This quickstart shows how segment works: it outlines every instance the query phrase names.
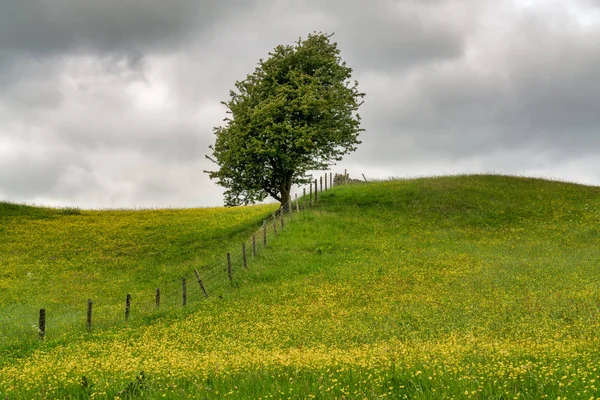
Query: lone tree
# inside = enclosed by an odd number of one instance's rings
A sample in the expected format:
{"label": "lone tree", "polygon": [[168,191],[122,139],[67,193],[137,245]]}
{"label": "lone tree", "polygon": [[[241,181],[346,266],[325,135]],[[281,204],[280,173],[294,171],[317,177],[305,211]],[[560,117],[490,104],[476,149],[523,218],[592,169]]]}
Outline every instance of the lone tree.
{"label": "lone tree", "polygon": [[352,71],[340,57],[336,42],[330,42],[331,35],[313,33],[305,40],[299,39],[294,46],[277,46],[266,60],[260,60],[256,69],[243,80],[235,83],[236,91],[230,91],[230,101],[221,103],[227,106],[229,116],[224,119],[224,126],[215,128],[216,142],[209,147],[213,155],[206,157],[220,167],[215,171],[205,171],[218,184],[225,187],[225,205],[230,206],[253,203],[270,196],[279,201],[284,208],[290,201],[290,190],[293,184],[304,184],[310,182],[309,171],[326,169],[348,153],[356,150],[356,145],[362,143],[357,139],[360,132],[360,117],[357,112],[365,93],[358,92],[358,83],[350,80]]}

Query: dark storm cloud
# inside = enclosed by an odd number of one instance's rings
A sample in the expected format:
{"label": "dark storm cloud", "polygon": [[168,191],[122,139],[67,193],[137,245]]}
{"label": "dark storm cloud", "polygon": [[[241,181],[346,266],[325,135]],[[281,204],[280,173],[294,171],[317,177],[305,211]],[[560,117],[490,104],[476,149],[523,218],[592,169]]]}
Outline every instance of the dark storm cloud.
{"label": "dark storm cloud", "polygon": [[[498,15],[509,19],[509,24],[497,32],[472,32],[463,57],[431,65],[424,65],[409,73],[367,74],[366,84],[373,83],[370,97],[376,96],[376,104],[367,104],[363,113],[368,130],[364,135],[365,149],[355,156],[356,160],[392,165],[400,159],[410,161],[426,157],[451,161],[487,153],[521,151],[551,154],[553,161],[597,154],[600,143],[600,114],[596,111],[600,100],[600,85],[593,84],[600,80],[600,30],[597,24],[589,28],[582,28],[574,18],[551,9],[522,10],[519,15]],[[527,160],[522,158],[518,165],[525,165]]]}
{"label": "dark storm cloud", "polygon": [[596,130],[600,124],[600,115],[597,111],[597,106],[600,99],[600,85],[594,83],[600,82],[600,28],[591,32],[567,31],[560,35],[552,32],[548,26],[540,26],[522,39],[520,43],[509,50],[509,56],[514,60],[520,61],[510,66],[511,90],[510,105],[506,114],[500,116],[513,121],[522,121],[524,126],[560,135],[559,132],[571,131],[575,133]]}
{"label": "dark storm cloud", "polygon": [[600,84],[600,2],[592,0],[560,2],[469,0],[284,1],[106,0],[3,0],[0,9],[0,199],[89,207],[182,206],[220,204],[222,191],[201,172],[212,167],[204,158],[213,139],[212,127],[221,124],[226,110],[218,103],[226,98],[235,81],[242,79],[278,44],[289,44],[313,31],[334,32],[343,58],[367,95],[362,111],[364,132],[359,150],[335,168],[348,168],[353,175],[388,176],[490,171],[554,176],[600,184],[598,153],[600,146]]}
{"label": "dark storm cloud", "polygon": [[0,6],[0,50],[21,53],[28,53],[34,55],[54,55],[76,49],[86,51],[135,53],[158,49],[170,49],[187,41],[191,36],[209,28],[223,18],[253,3],[242,1],[226,2],[215,0],[202,1],[188,0],[101,0],[4,0]]}
{"label": "dark storm cloud", "polygon": [[471,21],[470,15],[477,4],[471,1],[464,1],[462,5],[456,2],[438,1],[409,1],[399,2],[387,0],[377,0],[371,2],[351,1],[315,2],[314,7],[322,7],[335,17],[336,23],[335,29],[347,53],[347,59],[356,69],[371,70],[396,71],[416,65],[459,57],[463,51]]}
{"label": "dark storm cloud", "polygon": [[[232,0],[225,2],[217,0],[198,1],[188,0],[3,0],[0,4],[0,87],[9,87],[21,81],[28,81],[25,87],[18,88],[14,100],[19,102],[23,96],[28,100],[27,92],[36,92],[35,83],[40,77],[48,87],[56,84],[51,80],[62,71],[66,58],[75,54],[84,54],[95,58],[105,69],[105,73],[119,73],[143,70],[145,56],[161,53],[178,53],[190,43],[202,36],[210,38],[208,31],[224,19],[232,18],[253,6],[253,1]],[[58,94],[49,92],[46,88],[39,88],[43,93],[37,101],[44,103],[54,96],[54,101],[59,101]]]}

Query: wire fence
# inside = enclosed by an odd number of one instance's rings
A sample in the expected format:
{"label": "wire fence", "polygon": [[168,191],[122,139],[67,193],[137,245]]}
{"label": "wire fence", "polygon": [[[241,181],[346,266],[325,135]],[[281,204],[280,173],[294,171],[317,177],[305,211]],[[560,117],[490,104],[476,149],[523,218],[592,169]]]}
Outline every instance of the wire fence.
{"label": "wire fence", "polygon": [[[343,175],[330,173],[313,180],[307,187],[302,187],[302,195],[297,194],[277,210],[262,221],[262,225],[237,247],[230,250],[219,259],[211,263],[197,266],[178,279],[169,281],[157,282],[154,288],[132,290],[132,293],[123,293],[122,301],[91,298],[78,310],[58,304],[32,313],[16,325],[12,324],[12,328],[17,327],[18,332],[11,332],[20,339],[14,345],[27,341],[44,340],[49,338],[58,339],[75,333],[98,332],[115,327],[146,322],[175,310],[194,311],[207,298],[221,296],[240,284],[238,276],[251,266],[252,260],[265,250],[297,215],[303,211],[311,208],[318,202],[320,194],[336,185],[348,183],[348,176],[345,171]],[[15,319],[6,314],[0,317],[0,328],[4,319]]]}

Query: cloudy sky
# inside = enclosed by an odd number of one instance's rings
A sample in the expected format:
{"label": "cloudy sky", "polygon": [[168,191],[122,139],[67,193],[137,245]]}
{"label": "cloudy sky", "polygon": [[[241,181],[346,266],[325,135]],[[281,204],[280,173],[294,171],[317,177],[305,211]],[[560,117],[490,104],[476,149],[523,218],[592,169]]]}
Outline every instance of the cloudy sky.
{"label": "cloudy sky", "polygon": [[227,99],[235,81],[242,79],[278,44],[289,44],[313,31],[335,32],[334,38],[366,97],[361,112],[363,123],[362,145],[333,170],[376,178],[482,172],[543,176],[600,186],[600,1],[596,0],[349,0],[0,0],[0,200],[60,206],[95,208],[130,207],[182,207],[222,205],[222,191],[202,171],[212,166],[204,157],[214,139],[211,128],[220,125],[226,111],[219,101]]}

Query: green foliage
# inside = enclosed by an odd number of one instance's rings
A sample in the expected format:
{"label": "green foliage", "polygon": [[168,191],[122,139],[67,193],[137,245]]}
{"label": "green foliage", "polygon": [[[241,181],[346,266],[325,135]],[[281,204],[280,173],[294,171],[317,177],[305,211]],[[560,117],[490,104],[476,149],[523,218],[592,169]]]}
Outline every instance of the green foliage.
{"label": "green foliage", "polygon": [[59,210],[48,208],[31,206],[22,204],[18,204],[0,201],[0,216],[4,217],[19,216],[33,218],[46,218],[56,214]]}
{"label": "green foliage", "polygon": [[225,125],[215,129],[216,140],[214,146],[210,146],[212,157],[206,156],[220,167],[215,171],[206,171],[212,179],[225,188],[225,203],[229,206],[252,203],[270,196],[284,204],[288,202],[291,185],[308,183],[308,171],[326,169],[344,155],[356,149],[360,128],[360,117],[357,112],[364,94],[358,91],[357,82],[350,82],[352,69],[346,66],[340,57],[336,43],[330,41],[330,36],[320,33],[313,33],[305,41],[299,40],[295,46],[277,46],[266,60],[261,60],[255,71],[244,80],[235,83],[236,91],[230,91],[231,100],[222,103],[227,106],[230,117],[225,119]]}
{"label": "green foliage", "polygon": [[68,208],[63,208],[59,210],[59,213],[62,215],[80,215],[82,214],[81,209],[74,207],[66,207]]}

